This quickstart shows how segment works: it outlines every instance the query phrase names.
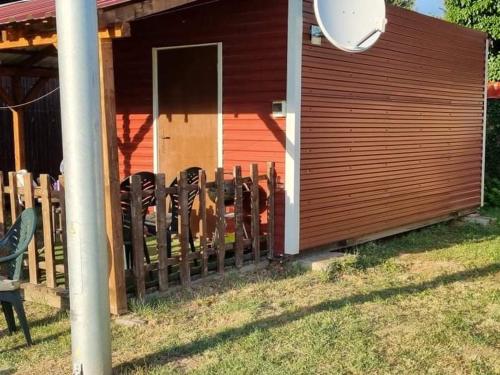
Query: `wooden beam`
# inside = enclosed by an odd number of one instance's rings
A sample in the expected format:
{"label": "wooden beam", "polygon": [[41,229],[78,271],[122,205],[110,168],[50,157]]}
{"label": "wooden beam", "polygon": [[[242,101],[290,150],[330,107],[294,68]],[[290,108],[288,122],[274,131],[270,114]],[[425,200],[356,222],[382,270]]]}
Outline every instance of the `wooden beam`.
{"label": "wooden beam", "polygon": [[[25,146],[24,127],[24,114],[22,108],[18,108],[16,109],[12,109],[13,127],[13,138],[15,157],[15,167],[16,171],[26,168]],[[19,76],[11,77],[12,95],[14,99],[14,103],[20,103],[24,95],[22,93],[22,88],[20,78]]]}
{"label": "wooden beam", "polygon": [[33,54],[28,58],[22,61],[19,65],[23,67],[30,67],[38,63],[48,57],[53,56],[57,56],[57,49],[52,45],[48,45],[48,46]]}
{"label": "wooden beam", "polygon": [[124,23],[132,21],[139,18],[162,12],[198,1],[199,0],[144,0],[144,1],[133,3],[108,10],[101,10],[99,16],[99,21],[100,25],[109,25],[115,23]]}
{"label": "wooden beam", "polygon": [[2,100],[3,101],[5,105],[10,106],[14,105],[14,101],[11,95],[6,92],[4,88],[0,86],[0,100]]}
{"label": "wooden beam", "polygon": [[0,76],[14,76],[33,77],[37,77],[58,78],[58,69],[42,68],[32,68],[13,66],[0,66]]}
{"label": "wooden beam", "polygon": [[13,138],[15,158],[15,167],[16,171],[26,168],[25,148],[24,137],[24,114],[22,110],[12,110],[13,126]]}
{"label": "wooden beam", "polygon": [[26,94],[22,101],[24,103],[31,101],[37,98],[37,97],[48,81],[48,78],[39,78],[33,85],[30,89]]}
{"label": "wooden beam", "polygon": [[104,169],[104,189],[106,226],[110,264],[109,277],[110,303],[111,313],[115,315],[124,314],[127,310],[127,303],[125,279],[122,222],[120,198],[120,189],[116,119],[114,73],[112,39],[99,38],[100,74],[102,125],[102,141]]}
{"label": "wooden beam", "polygon": [[[7,49],[32,47],[37,46],[51,45],[56,46],[57,44],[57,36],[56,32],[40,34],[38,35],[30,34],[24,35],[21,29],[14,37],[8,35],[2,32],[2,37],[0,41],[0,50]],[[100,38],[118,38],[130,36],[130,26],[126,23],[121,24],[117,24],[101,29],[98,34]]]}

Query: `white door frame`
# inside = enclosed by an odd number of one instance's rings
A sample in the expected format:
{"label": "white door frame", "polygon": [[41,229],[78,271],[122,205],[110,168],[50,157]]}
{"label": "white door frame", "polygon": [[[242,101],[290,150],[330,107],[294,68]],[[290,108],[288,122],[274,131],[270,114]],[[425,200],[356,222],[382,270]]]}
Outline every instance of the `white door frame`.
{"label": "white door frame", "polygon": [[217,141],[218,149],[217,151],[218,167],[223,167],[223,83],[223,71],[222,42],[215,43],[198,44],[162,47],[157,47],[152,49],[153,73],[153,132],[154,172],[159,173],[159,143],[158,120],[159,114],[158,91],[158,51],[164,50],[179,49],[213,46],[217,46],[218,56],[217,68],[218,74],[218,104],[217,127]]}

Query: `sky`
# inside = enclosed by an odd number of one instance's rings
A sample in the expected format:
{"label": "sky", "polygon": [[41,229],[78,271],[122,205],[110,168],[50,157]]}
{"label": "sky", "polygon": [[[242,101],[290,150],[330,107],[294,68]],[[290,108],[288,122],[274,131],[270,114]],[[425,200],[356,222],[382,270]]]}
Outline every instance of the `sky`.
{"label": "sky", "polygon": [[417,0],[416,3],[416,11],[420,12],[421,13],[430,15],[435,16],[442,17],[443,13],[443,0]]}

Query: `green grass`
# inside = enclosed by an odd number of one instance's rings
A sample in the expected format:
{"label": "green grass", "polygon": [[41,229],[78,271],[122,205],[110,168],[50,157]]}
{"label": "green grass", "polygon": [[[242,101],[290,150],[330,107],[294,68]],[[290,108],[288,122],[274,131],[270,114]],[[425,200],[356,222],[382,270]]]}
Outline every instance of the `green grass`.
{"label": "green grass", "polygon": [[[500,374],[500,226],[483,227],[451,222],[352,249],[350,255],[332,264],[329,271],[324,273],[305,272],[293,264],[279,266],[245,275],[231,273],[223,280],[209,282],[189,291],[173,292],[169,297],[144,304],[131,304],[134,314],[147,321],[144,326],[126,327],[113,323],[113,366],[118,374],[324,374]],[[36,345],[31,348],[24,347],[22,335],[5,336],[5,322],[0,323],[0,367],[22,374],[43,373],[70,373],[70,341],[68,316],[45,307],[28,304],[27,309]],[[489,210],[488,214],[500,217],[500,210]]]}

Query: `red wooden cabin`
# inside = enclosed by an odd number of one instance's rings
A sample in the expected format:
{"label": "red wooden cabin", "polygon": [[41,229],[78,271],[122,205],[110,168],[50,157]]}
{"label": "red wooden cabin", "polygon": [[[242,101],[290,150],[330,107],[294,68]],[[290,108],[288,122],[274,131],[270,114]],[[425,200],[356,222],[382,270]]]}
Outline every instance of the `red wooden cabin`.
{"label": "red wooden cabin", "polygon": [[[276,201],[277,216],[276,243],[278,249],[288,254],[324,246],[341,247],[426,225],[477,209],[483,201],[486,35],[396,7],[389,7],[387,31],[375,47],[366,53],[351,55],[337,50],[323,39],[320,46],[312,42],[310,30],[316,24],[311,0],[172,0],[112,1],[99,0],[101,26],[107,30],[112,56],[109,69],[114,69],[116,124],[119,153],[119,173],[121,177],[146,170],[172,174],[185,167],[196,165],[211,171],[221,165],[230,172],[234,164],[275,161],[282,190]],[[3,31],[0,56],[20,48],[39,55],[42,43],[55,43],[54,0],[30,0],[0,7],[0,27]],[[41,70],[43,58],[31,65]],[[24,30],[23,38],[16,36],[17,30]]]}

